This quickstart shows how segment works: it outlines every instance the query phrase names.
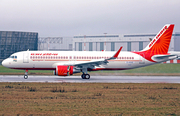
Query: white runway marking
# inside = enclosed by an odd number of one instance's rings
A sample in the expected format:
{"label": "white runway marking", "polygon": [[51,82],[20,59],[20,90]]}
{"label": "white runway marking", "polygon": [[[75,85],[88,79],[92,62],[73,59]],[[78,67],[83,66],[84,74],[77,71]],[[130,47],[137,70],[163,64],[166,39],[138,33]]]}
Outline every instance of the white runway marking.
{"label": "white runway marking", "polygon": [[24,79],[24,76],[22,75],[0,75],[0,82],[51,82],[60,83],[64,82],[77,83],[180,83],[180,76],[91,76],[91,78],[89,79],[81,79],[81,77],[79,76],[70,76],[66,77],[52,76],[37,76],[29,75],[28,79]]}

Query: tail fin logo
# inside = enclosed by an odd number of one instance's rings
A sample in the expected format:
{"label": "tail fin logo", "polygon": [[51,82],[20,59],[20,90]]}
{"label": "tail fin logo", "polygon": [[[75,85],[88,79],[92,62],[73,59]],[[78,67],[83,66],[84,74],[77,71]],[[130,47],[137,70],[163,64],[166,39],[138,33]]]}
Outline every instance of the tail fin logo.
{"label": "tail fin logo", "polygon": [[169,47],[173,31],[174,27],[174,24],[168,24],[164,26],[160,31],[149,44],[146,48],[141,51],[137,52],[133,52],[140,55],[146,59],[147,60],[154,62],[156,62],[151,59],[152,56],[157,55],[167,54],[168,52]]}
{"label": "tail fin logo", "polygon": [[149,48],[158,40],[163,33],[167,30],[167,26],[166,25],[156,37],[149,45]]}
{"label": "tail fin logo", "polygon": [[149,52],[151,56],[152,55],[167,54],[168,52],[169,47],[171,40],[172,35],[174,27],[174,25],[166,25],[157,35],[149,45],[150,46],[148,50],[145,52]]}
{"label": "tail fin logo", "polygon": [[157,35],[156,39],[159,39],[160,35],[162,35],[165,31],[166,30],[168,29],[166,25],[163,29],[164,30],[160,30],[162,31]]}

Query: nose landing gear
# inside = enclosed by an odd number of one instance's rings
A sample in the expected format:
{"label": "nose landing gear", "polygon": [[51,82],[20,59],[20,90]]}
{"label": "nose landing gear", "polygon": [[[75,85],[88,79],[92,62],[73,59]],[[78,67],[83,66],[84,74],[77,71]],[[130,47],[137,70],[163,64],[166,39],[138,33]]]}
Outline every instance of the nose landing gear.
{"label": "nose landing gear", "polygon": [[28,79],[28,70],[25,70],[25,72],[24,79]]}

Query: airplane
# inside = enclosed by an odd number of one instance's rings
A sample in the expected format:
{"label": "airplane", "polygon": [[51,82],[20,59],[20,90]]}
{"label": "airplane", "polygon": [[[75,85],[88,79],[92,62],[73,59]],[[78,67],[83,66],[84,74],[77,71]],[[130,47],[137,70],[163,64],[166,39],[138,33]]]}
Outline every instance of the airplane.
{"label": "airplane", "polygon": [[122,51],[122,47],[118,48],[120,49],[116,51],[28,51],[30,50],[18,52],[13,54],[8,58],[4,60],[3,59],[2,65],[5,67],[13,69],[20,69],[25,70],[24,79],[28,79],[28,70],[52,70],[54,71],[54,75],[63,76],[68,76],[72,75],[76,73],[80,73],[82,72],[81,78],[84,79],[90,79],[90,74],[89,76],[88,71],[109,70],[124,70],[137,68],[151,65],[155,64],[178,58],[178,54],[172,54],[168,53],[169,46],[171,39],[174,27],[174,24],[166,24],[158,33],[147,46],[146,48],[141,51],[136,52],[132,52]]}

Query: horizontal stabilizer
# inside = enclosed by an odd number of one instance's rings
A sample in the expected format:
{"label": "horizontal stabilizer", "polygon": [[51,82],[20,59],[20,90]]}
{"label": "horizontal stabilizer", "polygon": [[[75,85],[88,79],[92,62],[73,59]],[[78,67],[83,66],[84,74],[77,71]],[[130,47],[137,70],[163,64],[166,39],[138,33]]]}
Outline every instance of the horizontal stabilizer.
{"label": "horizontal stabilizer", "polygon": [[151,58],[155,61],[158,62],[162,62],[175,59],[179,57],[176,55],[155,55]]}

